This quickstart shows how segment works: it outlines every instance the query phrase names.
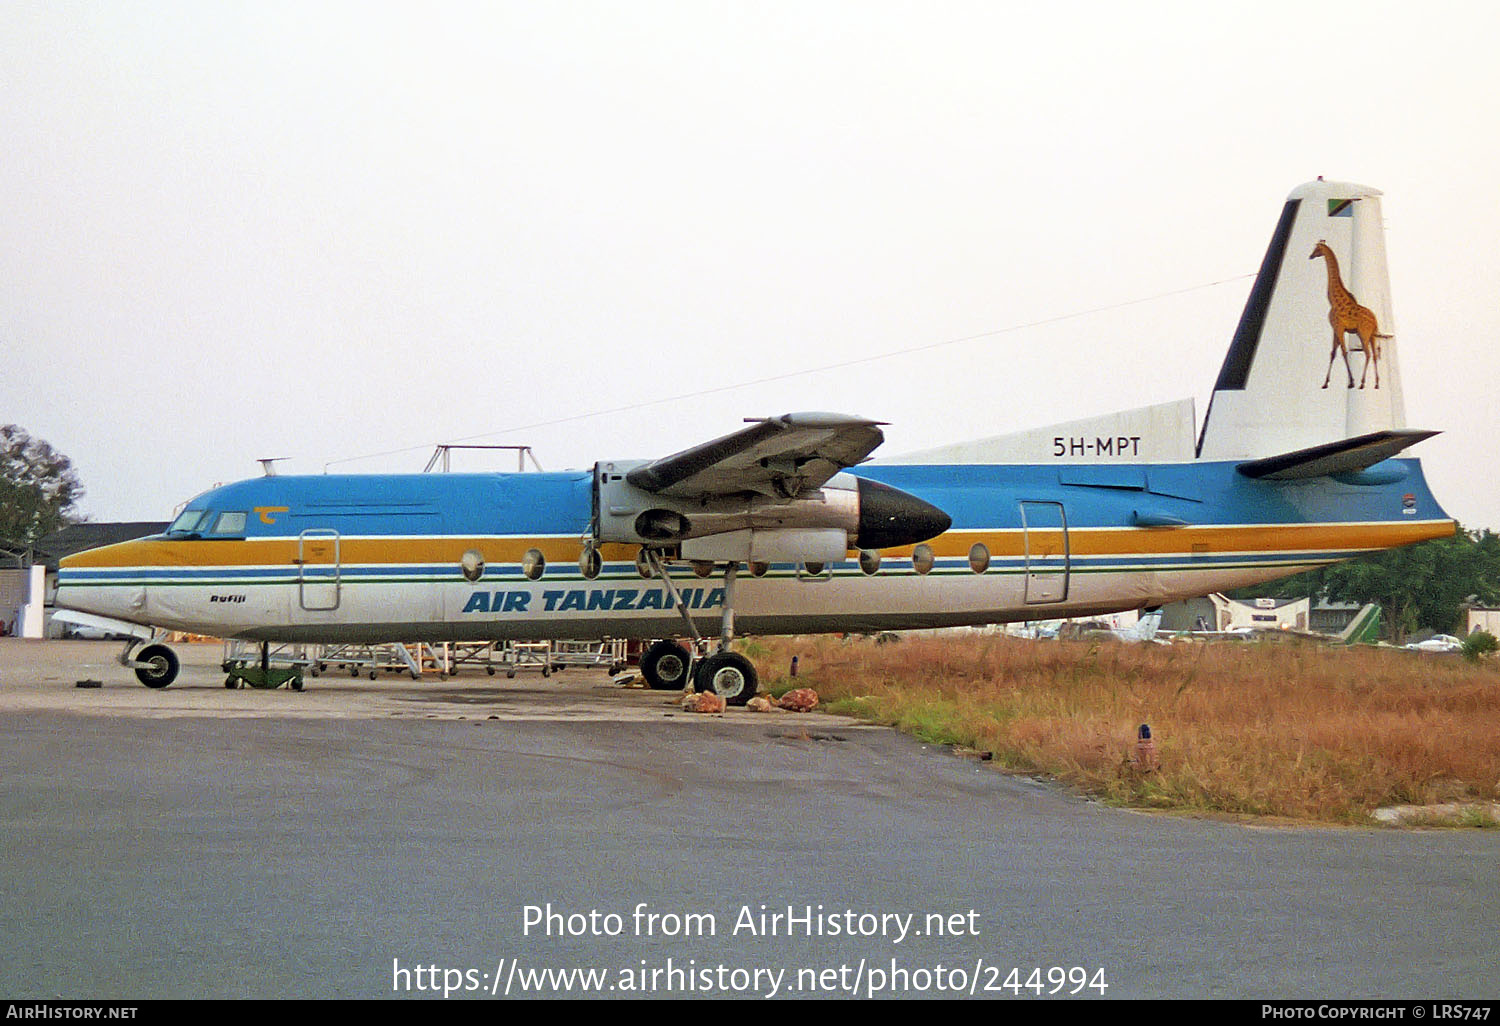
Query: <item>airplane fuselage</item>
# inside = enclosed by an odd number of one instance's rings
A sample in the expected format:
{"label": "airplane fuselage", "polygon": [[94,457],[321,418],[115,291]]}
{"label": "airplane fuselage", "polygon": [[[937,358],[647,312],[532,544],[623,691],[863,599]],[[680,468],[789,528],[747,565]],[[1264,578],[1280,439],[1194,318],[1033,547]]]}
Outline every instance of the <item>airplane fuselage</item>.
{"label": "airplane fuselage", "polygon": [[[685,627],[670,589],[638,562],[640,546],[599,541],[596,470],[561,473],[264,477],[223,486],[195,499],[169,533],[98,549],[65,560],[58,577],[57,605],[139,624],[256,641],[348,642],[643,638],[682,634]],[[1137,608],[1267,581],[1366,552],[1452,534],[1454,525],[1431,496],[1415,459],[1391,459],[1360,473],[1292,481],[1252,480],[1231,462],[1041,465],[866,465],[856,475],[910,493],[952,516],[951,527],[922,544],[849,551],[837,563],[751,562],[735,581],[735,619],[740,633],[771,634],[930,628],[1095,614]],[[678,560],[670,564],[678,595],[703,634],[717,633],[726,593],[722,567]]]}

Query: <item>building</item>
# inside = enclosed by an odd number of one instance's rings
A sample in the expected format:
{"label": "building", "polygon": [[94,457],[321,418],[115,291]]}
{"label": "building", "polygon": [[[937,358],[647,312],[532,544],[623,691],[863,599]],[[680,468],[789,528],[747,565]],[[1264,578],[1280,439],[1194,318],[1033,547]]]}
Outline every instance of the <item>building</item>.
{"label": "building", "polygon": [[170,525],[164,522],[131,522],[97,523],[86,522],[67,526],[40,539],[34,545],[0,542],[0,633],[31,638],[49,636],[48,617],[55,591],[58,566],[61,559],[80,551],[161,533]]}
{"label": "building", "polygon": [[1469,607],[1466,611],[1467,616],[1465,633],[1472,633],[1478,630],[1483,630],[1500,638],[1500,609],[1484,607]]}
{"label": "building", "polygon": [[1222,632],[1240,629],[1286,629],[1309,631],[1310,598],[1269,598],[1238,600],[1216,593],[1211,595],[1170,604],[1164,607],[1161,629],[1168,631],[1193,631]]}

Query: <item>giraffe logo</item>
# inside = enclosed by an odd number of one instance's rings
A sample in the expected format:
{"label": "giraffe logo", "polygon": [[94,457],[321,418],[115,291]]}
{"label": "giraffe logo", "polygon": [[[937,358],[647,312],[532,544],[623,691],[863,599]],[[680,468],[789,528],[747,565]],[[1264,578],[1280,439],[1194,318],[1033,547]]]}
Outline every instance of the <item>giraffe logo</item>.
{"label": "giraffe logo", "polygon": [[1348,377],[1348,388],[1355,387],[1345,339],[1346,334],[1353,333],[1360,339],[1361,345],[1356,351],[1364,352],[1365,361],[1359,385],[1363,390],[1372,362],[1375,370],[1374,388],[1380,388],[1380,342],[1393,336],[1380,333],[1375,315],[1367,308],[1359,304],[1342,282],[1336,256],[1324,240],[1320,240],[1308,259],[1324,258],[1326,262],[1327,280],[1327,295],[1330,305],[1328,318],[1332,331],[1332,344],[1328,368],[1322,388],[1328,388],[1334,359],[1342,353]]}

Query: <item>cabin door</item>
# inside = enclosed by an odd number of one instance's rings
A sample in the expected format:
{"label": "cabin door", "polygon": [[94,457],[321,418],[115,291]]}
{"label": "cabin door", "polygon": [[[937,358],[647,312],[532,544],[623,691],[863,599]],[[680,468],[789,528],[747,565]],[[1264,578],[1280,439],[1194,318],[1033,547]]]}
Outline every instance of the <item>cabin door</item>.
{"label": "cabin door", "polygon": [[331,529],[310,529],[302,532],[298,538],[299,596],[301,607],[305,610],[332,610],[338,608],[340,601],[340,541],[338,531]]}
{"label": "cabin door", "polygon": [[1070,550],[1065,513],[1061,502],[1021,501],[1020,506],[1024,539],[1025,569],[1025,604],[1045,604],[1065,601],[1068,595],[1070,568]]}

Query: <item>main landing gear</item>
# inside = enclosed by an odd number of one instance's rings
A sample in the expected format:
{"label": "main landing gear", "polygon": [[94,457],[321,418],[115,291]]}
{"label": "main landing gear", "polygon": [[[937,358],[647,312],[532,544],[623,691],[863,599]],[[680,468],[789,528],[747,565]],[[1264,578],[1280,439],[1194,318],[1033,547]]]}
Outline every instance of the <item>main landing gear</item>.
{"label": "main landing gear", "polygon": [[757,672],[749,659],[739,653],[725,650],[720,650],[701,662],[695,672],[694,679],[696,691],[712,691],[725,699],[726,703],[734,705],[745,705],[755,695],[758,685]]}
{"label": "main landing gear", "polygon": [[654,643],[641,657],[640,666],[642,674],[651,688],[657,690],[683,690],[690,676],[691,654],[683,645],[671,640],[661,640]]}
{"label": "main landing gear", "polygon": [[[758,677],[752,662],[744,656],[730,650],[734,628],[734,587],[739,567],[737,561],[726,565],[723,609],[719,644],[716,651],[693,666],[690,651],[678,642],[667,640],[659,641],[650,647],[641,659],[642,673],[651,687],[658,690],[687,689],[690,680],[694,691],[713,691],[731,705],[745,705],[757,693]],[[642,549],[642,560],[665,584],[694,641],[699,643],[702,639],[675,586],[659,553],[650,549]]]}

